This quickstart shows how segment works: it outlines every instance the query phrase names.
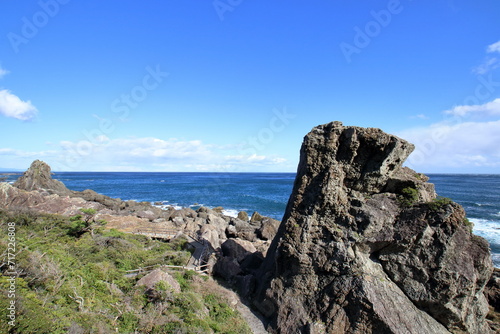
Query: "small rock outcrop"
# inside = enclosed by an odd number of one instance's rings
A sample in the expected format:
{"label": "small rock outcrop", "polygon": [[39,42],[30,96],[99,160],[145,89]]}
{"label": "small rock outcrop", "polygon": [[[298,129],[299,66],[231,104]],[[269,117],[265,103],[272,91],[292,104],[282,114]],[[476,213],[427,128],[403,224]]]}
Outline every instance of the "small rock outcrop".
{"label": "small rock outcrop", "polygon": [[256,277],[256,287],[253,293],[253,303],[270,321],[269,331],[276,333],[491,333],[486,320],[488,304],[483,292],[493,270],[489,247],[485,240],[472,234],[461,206],[448,200],[437,199],[433,187],[424,176],[401,166],[413,149],[413,145],[397,137],[385,133],[378,129],[344,126],[339,121],[315,127],[305,138],[293,191],[282,222]]}
{"label": "small rock outcrop", "polygon": [[178,282],[171,275],[164,271],[160,269],[155,269],[140,279],[136,284],[136,286],[144,286],[148,289],[154,289],[159,282],[163,282],[173,291],[178,293],[182,290]]}
{"label": "small rock outcrop", "polygon": [[70,195],[72,192],[61,182],[57,180],[52,179],[52,175],[50,166],[44,162],[39,160],[35,160],[28,169],[14,184],[15,187],[24,190],[28,191],[37,190],[46,191],[51,194],[66,195]]}

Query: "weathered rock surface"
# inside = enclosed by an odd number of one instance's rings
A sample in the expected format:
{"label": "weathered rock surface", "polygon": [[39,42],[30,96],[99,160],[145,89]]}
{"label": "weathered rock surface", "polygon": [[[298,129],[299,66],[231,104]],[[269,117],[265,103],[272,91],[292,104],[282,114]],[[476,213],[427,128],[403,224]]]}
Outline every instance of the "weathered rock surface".
{"label": "weathered rock surface", "polygon": [[136,284],[136,286],[144,286],[148,289],[154,289],[156,284],[160,282],[163,282],[173,290],[171,291],[177,292],[177,293],[181,291],[181,288],[179,284],[176,279],[166,272],[160,269],[156,269],[151,272],[140,279]]}
{"label": "weathered rock surface", "polygon": [[487,284],[485,290],[485,296],[487,297],[489,304],[493,307],[496,312],[500,313],[500,269],[496,268],[495,269]]}
{"label": "weathered rock surface", "polygon": [[236,239],[229,239],[222,244],[221,249],[224,256],[236,258],[238,262],[242,262],[245,258],[247,256],[258,251],[255,247],[252,242],[246,240]]}
{"label": "weathered rock surface", "polygon": [[[435,199],[434,189],[423,176],[401,166],[413,148],[412,144],[376,129],[343,126],[339,121],[314,128],[304,139],[298,171],[293,190],[282,222],[256,278],[257,284],[253,299],[254,304],[270,321],[269,329],[276,333],[489,333],[490,329],[485,319],[489,307],[483,292],[493,270],[488,244],[484,239],[473,235],[465,222],[465,213],[459,205],[445,201],[429,203]],[[413,188],[416,194],[407,199],[404,189]]]}
{"label": "weathered rock surface", "polygon": [[39,160],[35,160],[28,169],[14,184],[15,187],[24,190],[28,191],[35,190],[41,190],[49,192],[51,194],[68,195],[72,192],[61,182],[57,180],[52,179],[51,169],[49,165],[44,162]]}

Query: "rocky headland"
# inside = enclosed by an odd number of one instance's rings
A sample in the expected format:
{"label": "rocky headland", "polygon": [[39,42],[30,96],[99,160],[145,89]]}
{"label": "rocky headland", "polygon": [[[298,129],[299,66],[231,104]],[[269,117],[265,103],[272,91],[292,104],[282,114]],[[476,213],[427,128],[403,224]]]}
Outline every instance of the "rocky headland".
{"label": "rocky headland", "polygon": [[376,129],[344,126],[339,121],[315,127],[304,139],[295,183],[282,223],[255,213],[250,217],[242,211],[237,218],[225,216],[217,209],[162,209],[151,204],[110,198],[89,190],[78,192],[69,190],[60,182],[52,179],[49,165],[37,160],[15,184],[0,183],[0,208],[11,210],[29,210],[70,216],[80,213],[80,209],[95,209],[97,219],[107,220],[109,227],[130,233],[142,228],[171,229],[187,235],[196,235],[207,242],[215,252],[207,262],[213,275],[223,278],[262,315],[270,333],[493,333],[499,329],[500,274],[493,267],[488,243],[471,232],[471,226],[462,207],[448,199],[438,197],[426,176],[401,166],[414,148],[412,144]]}

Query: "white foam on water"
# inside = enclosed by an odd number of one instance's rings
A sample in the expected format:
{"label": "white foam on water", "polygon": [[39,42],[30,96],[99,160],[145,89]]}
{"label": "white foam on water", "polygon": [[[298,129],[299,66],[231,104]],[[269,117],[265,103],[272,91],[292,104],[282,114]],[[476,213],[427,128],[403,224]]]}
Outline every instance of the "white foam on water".
{"label": "white foam on water", "polygon": [[500,222],[487,220],[485,219],[470,218],[469,220],[474,223],[473,232],[478,235],[483,237],[491,243],[495,244],[500,245]]}
{"label": "white foam on water", "polygon": [[230,209],[224,209],[222,212],[224,215],[235,218],[237,217],[239,212],[238,210]]}
{"label": "white foam on water", "polygon": [[[174,208],[175,210],[179,210],[183,209],[183,207],[178,205],[178,203],[171,203],[167,200],[162,200],[164,201],[159,201],[151,202],[151,206],[152,205],[159,208],[163,210],[169,210],[170,208]],[[161,204],[153,204],[155,203],[163,203]]]}

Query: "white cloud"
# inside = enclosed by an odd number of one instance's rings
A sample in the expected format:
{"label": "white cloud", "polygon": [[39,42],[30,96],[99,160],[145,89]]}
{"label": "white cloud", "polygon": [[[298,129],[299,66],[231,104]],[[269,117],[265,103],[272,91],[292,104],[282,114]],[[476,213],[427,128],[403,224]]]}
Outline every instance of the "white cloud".
{"label": "white cloud", "polygon": [[500,67],[500,59],[493,57],[489,58],[487,58],[482,64],[476,67],[473,71],[474,73],[482,75],[487,73],[499,67]]}
{"label": "white cloud", "polygon": [[500,116],[500,97],[490,102],[480,105],[466,105],[456,106],[450,110],[446,110],[445,113],[446,114],[463,117],[468,116],[473,114],[477,116]]}
{"label": "white cloud", "polygon": [[36,115],[38,111],[36,107],[32,105],[31,101],[23,101],[18,97],[9,91],[10,90],[0,90],[0,114],[1,114],[7,117],[19,119],[24,121],[33,119]]}
{"label": "white cloud", "polygon": [[[283,157],[262,155],[253,153],[246,154],[240,145],[221,146],[206,144],[199,140],[160,139],[151,137],[141,138],[123,138],[111,139],[103,136],[92,143],[88,141],[63,141],[59,143],[58,150],[39,152],[55,170],[111,171],[208,171],[223,172],[280,171],[293,169]],[[25,152],[6,148],[0,150],[0,155],[7,155],[12,159],[23,159],[24,164],[29,165],[29,159],[37,158],[37,152]]]}
{"label": "white cloud", "polygon": [[462,170],[480,167],[500,168],[500,120],[487,122],[466,122],[455,124],[449,124],[446,122],[437,123],[427,127],[409,129],[397,134],[401,137],[415,144],[416,148],[410,157],[407,162],[409,166],[416,169],[445,171],[451,168]]}
{"label": "white cloud", "polygon": [[31,159],[47,157],[52,157],[58,154],[58,152],[53,150],[41,151],[26,151],[9,148],[0,148],[0,156],[3,156],[13,158],[24,158]]}
{"label": "white cloud", "polygon": [[429,119],[429,117],[423,114],[417,114],[419,115],[410,116],[411,119],[419,119],[424,120]]}
{"label": "white cloud", "polygon": [[[473,72],[477,74],[484,74],[493,70],[500,67],[500,58],[496,56],[488,56],[483,62],[483,63],[473,69]],[[500,41],[497,42],[492,44],[487,47],[487,53],[500,53]]]}
{"label": "white cloud", "polygon": [[2,77],[9,73],[10,72],[0,67],[0,79],[4,78]]}
{"label": "white cloud", "polygon": [[496,52],[500,53],[500,41],[497,42],[492,44],[487,47],[487,51],[488,53],[492,53]]}

